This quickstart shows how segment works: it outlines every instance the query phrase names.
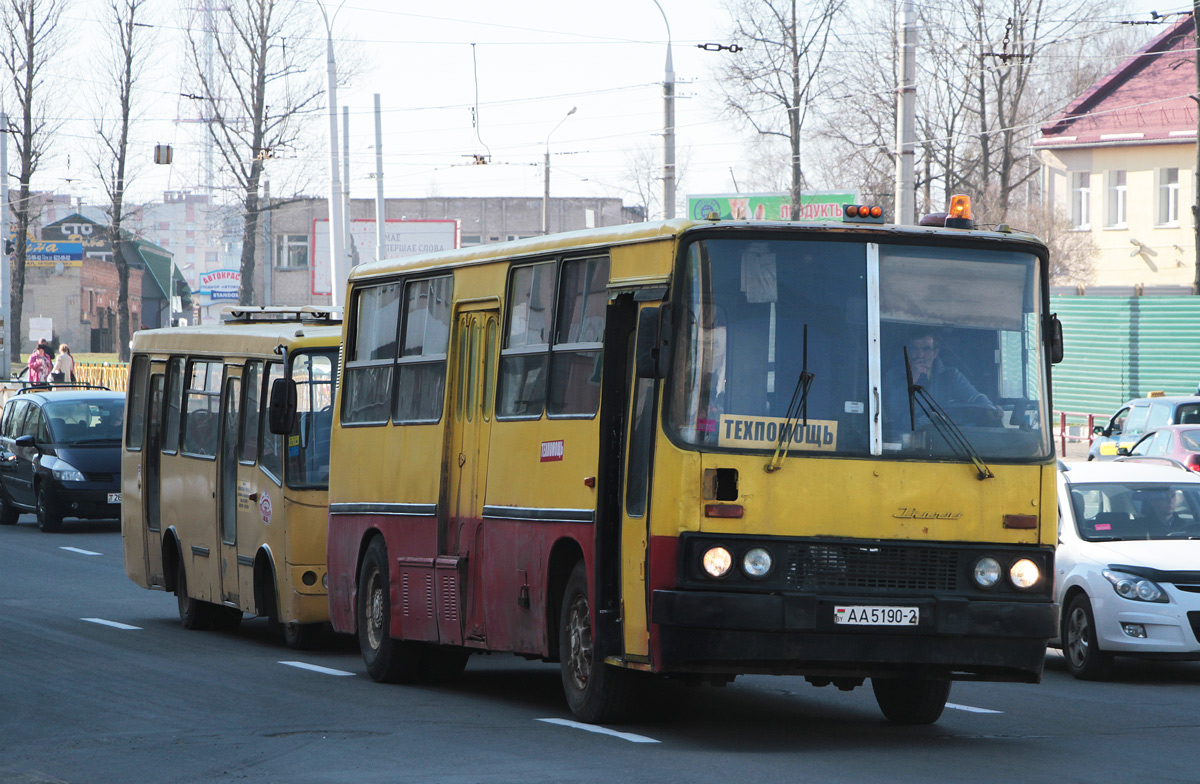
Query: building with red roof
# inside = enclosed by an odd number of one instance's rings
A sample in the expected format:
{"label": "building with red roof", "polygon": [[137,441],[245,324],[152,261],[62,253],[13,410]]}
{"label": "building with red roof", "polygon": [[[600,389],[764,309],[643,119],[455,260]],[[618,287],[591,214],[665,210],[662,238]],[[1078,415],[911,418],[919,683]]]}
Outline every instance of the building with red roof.
{"label": "building with red roof", "polygon": [[1190,207],[1196,201],[1193,187],[1197,150],[1196,41],[1193,17],[1186,14],[1072,102],[1064,111],[1043,126],[1034,146],[1044,166],[1047,206],[1069,219],[1075,230],[1091,232],[1097,250],[1093,285],[1127,287],[1190,287],[1196,278],[1193,219]]}

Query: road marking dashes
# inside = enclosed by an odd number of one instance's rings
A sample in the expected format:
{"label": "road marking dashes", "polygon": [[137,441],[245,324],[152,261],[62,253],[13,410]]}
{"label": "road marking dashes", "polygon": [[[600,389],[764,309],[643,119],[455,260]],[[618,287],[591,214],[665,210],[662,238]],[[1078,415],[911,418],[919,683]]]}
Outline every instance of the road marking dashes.
{"label": "road marking dashes", "polygon": [[99,618],[81,618],[82,621],[93,623],[123,630],[140,630],[142,627],[135,626]]}
{"label": "road marking dashes", "polygon": [[564,719],[548,718],[541,718],[536,721],[579,729],[593,733],[607,735],[635,743],[660,743],[660,741],[646,736],[612,730],[604,727]]}
{"label": "road marking dashes", "polygon": [[352,676],[356,674],[348,671],[334,669],[306,663],[297,661],[279,661],[278,663],[288,666],[320,673],[337,676]]}
{"label": "road marking dashes", "polygon": [[101,553],[68,546],[61,546],[60,549],[66,551],[84,555],[95,556],[103,555]]}
{"label": "road marking dashes", "polygon": [[951,703],[946,703],[946,708],[958,710],[967,712],[985,714],[1002,714],[1002,711],[988,709],[969,706]]}

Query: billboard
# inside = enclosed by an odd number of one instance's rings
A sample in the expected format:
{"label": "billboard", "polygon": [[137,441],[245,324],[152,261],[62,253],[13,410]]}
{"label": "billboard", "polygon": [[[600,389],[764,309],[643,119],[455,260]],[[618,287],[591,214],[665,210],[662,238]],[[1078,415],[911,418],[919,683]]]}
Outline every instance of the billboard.
{"label": "billboard", "polygon": [[208,295],[210,302],[226,301],[237,302],[240,283],[240,271],[231,269],[218,269],[201,274],[199,280],[201,289],[195,293]]}
{"label": "billboard", "polygon": [[[457,247],[458,221],[453,219],[433,219],[429,220],[385,220],[384,238],[385,250],[382,258],[394,258],[453,249]],[[332,293],[331,284],[329,223],[327,219],[314,220],[312,236],[312,294],[317,295],[328,295]],[[351,221],[351,236],[347,240],[352,266],[376,259],[376,222],[373,218]],[[338,286],[345,286],[344,279]]]}
{"label": "billboard", "polygon": [[726,220],[796,220],[830,222],[841,222],[843,205],[856,203],[858,199],[857,191],[816,191],[802,193],[800,215],[792,216],[790,195],[785,193],[733,194],[705,194],[688,196],[688,217],[695,220],[708,220],[713,213]]}
{"label": "billboard", "polygon": [[43,267],[55,267],[60,263],[65,267],[81,267],[83,256],[83,244],[79,242],[35,241],[28,241],[26,248],[26,266]]}

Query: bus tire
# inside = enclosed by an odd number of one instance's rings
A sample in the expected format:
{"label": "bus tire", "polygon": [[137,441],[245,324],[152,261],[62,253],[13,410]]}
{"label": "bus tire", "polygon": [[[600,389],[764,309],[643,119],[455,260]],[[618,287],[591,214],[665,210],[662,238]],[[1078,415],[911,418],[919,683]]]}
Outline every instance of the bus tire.
{"label": "bus tire", "polygon": [[179,616],[183,627],[190,630],[205,630],[211,627],[214,619],[214,606],[207,602],[190,597],[188,593],[185,571],[182,563],[177,566],[176,592]]}
{"label": "bus tire", "polygon": [[212,615],[212,625],[214,629],[224,631],[229,631],[237,629],[240,625],[243,618],[243,613],[239,608],[222,605],[212,605],[213,610]]}
{"label": "bus tire", "polygon": [[392,639],[390,635],[390,586],[386,546],[381,536],[376,536],[367,548],[359,577],[357,623],[360,648],[369,675],[377,682],[396,683],[410,683],[419,680],[422,674],[424,657],[419,643]]}
{"label": "bus tire", "polygon": [[587,723],[618,723],[630,719],[635,707],[634,672],[596,660],[593,642],[591,612],[586,569],[581,560],[575,566],[565,588],[561,609],[559,628],[559,646],[563,689],[570,709],[577,718]]}
{"label": "bus tire", "polygon": [[322,623],[302,623],[293,621],[281,623],[283,638],[286,645],[292,650],[309,650],[318,647],[323,636],[324,630]]}
{"label": "bus tire", "polygon": [[892,723],[914,725],[935,723],[941,715],[950,695],[951,681],[947,678],[938,678],[911,676],[890,678],[872,678],[872,686],[876,700],[885,717]]}
{"label": "bus tire", "polygon": [[36,497],[37,501],[36,514],[40,530],[44,532],[52,532],[60,530],[63,517],[50,495],[45,484],[41,484],[38,488]]}
{"label": "bus tire", "polygon": [[424,667],[426,679],[432,682],[450,682],[458,679],[464,671],[470,656],[469,649],[457,646],[432,644],[426,647],[424,653]]}

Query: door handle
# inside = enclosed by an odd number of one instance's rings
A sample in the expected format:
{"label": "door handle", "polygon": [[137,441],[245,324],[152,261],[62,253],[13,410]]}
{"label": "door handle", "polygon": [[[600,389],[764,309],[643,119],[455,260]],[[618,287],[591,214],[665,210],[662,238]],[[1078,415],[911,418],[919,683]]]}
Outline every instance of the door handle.
{"label": "door handle", "polygon": [[252,493],[248,496],[248,500],[252,502],[257,502],[258,500],[258,494],[259,493],[256,492]]}

